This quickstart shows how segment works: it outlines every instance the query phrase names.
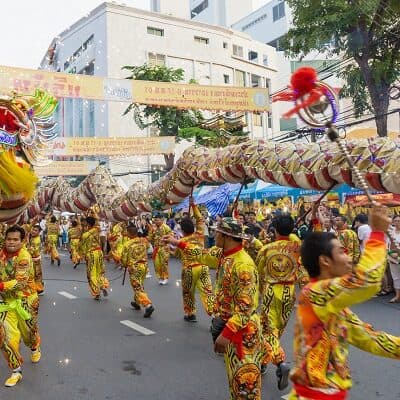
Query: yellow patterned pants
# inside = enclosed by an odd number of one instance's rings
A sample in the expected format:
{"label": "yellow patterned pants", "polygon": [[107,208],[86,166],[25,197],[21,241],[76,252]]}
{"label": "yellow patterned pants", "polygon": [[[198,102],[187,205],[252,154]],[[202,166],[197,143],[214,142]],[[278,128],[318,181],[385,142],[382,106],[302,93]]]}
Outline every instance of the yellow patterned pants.
{"label": "yellow patterned pants", "polygon": [[34,268],[35,280],[36,289],[38,292],[42,292],[44,289],[44,285],[42,272],[42,268],[41,257],[37,257],[32,259]]}
{"label": "yellow patterned pants", "polygon": [[128,270],[131,284],[134,294],[134,302],[145,307],[152,303],[144,289],[144,285],[143,285],[146,275],[148,268],[147,263],[139,263],[133,264],[128,266]]}
{"label": "yellow patterned pants", "polygon": [[114,248],[111,252],[111,255],[114,261],[117,265],[120,263],[123,249],[124,245],[124,243],[122,240],[118,240]]}
{"label": "yellow patterned pants", "polygon": [[104,263],[103,254],[101,250],[94,250],[87,253],[86,255],[87,273],[87,277],[89,285],[90,292],[93,297],[99,296],[101,289],[105,289],[108,288],[109,284],[108,280],[105,277],[105,267]]}
{"label": "yellow patterned pants", "polygon": [[77,239],[71,239],[70,242],[70,254],[72,262],[74,265],[79,263],[81,259],[81,257],[79,253],[79,245],[80,239],[76,238]]}
{"label": "yellow patterned pants", "polygon": [[57,250],[58,236],[58,235],[49,234],[47,240],[47,253],[49,253],[51,258],[51,261],[54,261],[59,259],[59,255]]}
{"label": "yellow patterned pants", "polygon": [[159,248],[155,251],[155,255],[153,259],[154,263],[155,271],[157,278],[161,280],[168,279],[169,277],[168,265],[169,257],[169,252],[167,248],[162,247],[160,248]]}
{"label": "yellow patterned pants", "polygon": [[15,369],[21,366],[23,361],[19,348],[21,337],[25,345],[29,348],[33,350],[38,348],[40,344],[40,337],[38,327],[38,317],[39,301],[38,296],[35,294],[22,300],[22,305],[25,310],[31,314],[31,319],[25,320],[19,316],[17,312],[13,310],[7,311],[0,313],[0,348],[10,368]]}
{"label": "yellow patterned pants", "polygon": [[205,310],[208,315],[212,315],[214,307],[214,296],[212,290],[212,285],[208,266],[202,265],[198,265],[196,266],[183,268],[181,276],[182,284],[183,306],[185,315],[192,315],[196,313],[195,298],[195,289],[197,288],[200,293],[201,300]]}
{"label": "yellow patterned pants", "polygon": [[261,317],[262,331],[266,344],[265,356],[263,364],[267,364],[271,362],[276,365],[277,365],[285,360],[285,353],[280,344],[280,340],[291,314],[295,301],[295,289],[294,284],[267,284],[265,288],[262,304]]}
{"label": "yellow patterned pants", "polygon": [[258,315],[254,314],[244,331],[243,338],[243,349],[244,355],[242,359],[239,358],[236,346],[233,343],[229,344],[226,352],[224,356],[225,365],[227,373],[231,400],[240,400],[244,399],[261,400],[261,378],[260,367],[263,356],[263,349],[260,322]]}

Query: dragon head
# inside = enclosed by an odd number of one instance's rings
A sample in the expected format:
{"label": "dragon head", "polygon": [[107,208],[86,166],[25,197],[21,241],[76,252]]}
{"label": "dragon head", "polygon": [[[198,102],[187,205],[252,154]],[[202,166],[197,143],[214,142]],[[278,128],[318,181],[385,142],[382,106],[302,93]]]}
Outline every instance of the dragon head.
{"label": "dragon head", "polygon": [[47,157],[47,143],[56,136],[56,124],[53,119],[53,114],[58,104],[56,99],[38,88],[33,95],[18,95],[15,91],[9,95],[0,95],[0,220],[5,221],[13,219],[21,213],[29,201],[33,198],[38,179],[32,167],[47,165],[50,161]]}

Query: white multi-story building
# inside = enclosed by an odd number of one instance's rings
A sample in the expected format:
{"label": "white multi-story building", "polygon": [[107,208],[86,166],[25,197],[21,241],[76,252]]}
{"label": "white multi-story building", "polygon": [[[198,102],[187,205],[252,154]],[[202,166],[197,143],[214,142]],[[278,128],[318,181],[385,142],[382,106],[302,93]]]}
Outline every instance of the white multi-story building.
{"label": "white multi-story building", "polygon": [[[276,52],[274,48],[254,40],[249,35],[223,27],[215,26],[159,13],[142,10],[113,3],[103,3],[86,16],[79,20],[53,40],[51,47],[52,58],[45,56],[41,64],[41,68],[61,72],[102,76],[113,78],[125,78],[129,74],[120,67],[127,65],[157,64],[175,68],[182,68],[185,72],[185,82],[195,79],[199,84],[256,87],[270,87],[276,73]],[[127,103],[93,101],[82,99],[64,99],[59,110],[64,136],[94,136],[98,137],[131,136],[143,136],[156,134],[155,130],[141,131],[133,121],[132,115],[122,116]],[[135,168],[145,170],[156,164],[163,164],[163,157],[139,157],[122,160],[110,160],[109,165],[113,172],[122,172]],[[246,114],[246,122],[253,137],[270,137],[272,133],[272,117],[265,115]],[[177,154],[182,151],[178,145]],[[135,177],[130,176],[130,182]]]}
{"label": "white multi-story building", "polygon": [[[229,27],[244,16],[249,14],[252,10],[252,0],[186,0],[190,2],[190,18],[193,20],[210,24]],[[181,3],[185,3],[185,1],[181,1]]]}

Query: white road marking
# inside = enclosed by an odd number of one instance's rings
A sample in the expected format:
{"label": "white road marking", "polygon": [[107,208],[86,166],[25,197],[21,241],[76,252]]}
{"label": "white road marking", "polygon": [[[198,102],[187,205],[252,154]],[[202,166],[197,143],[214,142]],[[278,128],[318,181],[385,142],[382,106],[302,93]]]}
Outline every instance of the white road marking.
{"label": "white road marking", "polygon": [[69,299],[77,299],[77,296],[76,296],[64,291],[61,291],[57,293]]}
{"label": "white road marking", "polygon": [[144,335],[152,335],[156,333],[152,331],[133,322],[129,320],[122,320],[124,321],[120,321],[120,323],[143,334]]}

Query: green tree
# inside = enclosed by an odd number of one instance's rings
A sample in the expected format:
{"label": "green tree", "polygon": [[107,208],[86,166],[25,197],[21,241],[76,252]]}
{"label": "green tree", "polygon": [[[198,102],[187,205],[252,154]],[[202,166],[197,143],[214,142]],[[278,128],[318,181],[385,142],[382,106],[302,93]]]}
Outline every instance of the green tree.
{"label": "green tree", "polygon": [[[141,129],[151,126],[158,128],[160,136],[175,136],[178,142],[180,141],[179,130],[185,128],[196,126],[202,121],[202,114],[196,110],[184,110],[174,107],[147,105],[142,105],[135,103],[131,103],[124,112],[124,115],[132,112],[134,120]],[[184,78],[184,73],[183,69],[175,69],[162,66],[150,66],[146,64],[140,66],[125,66],[121,69],[129,70],[130,74],[126,79],[167,82],[181,82]],[[174,154],[164,154],[167,170],[172,169],[174,162]]]}
{"label": "green tree", "polygon": [[389,94],[391,86],[400,76],[400,0],[286,0],[293,12],[293,28],[289,30],[285,43],[285,48],[290,56],[303,56],[314,50],[353,60],[340,70],[339,76],[343,77],[346,83],[341,94],[352,98],[356,117],[360,116],[364,111],[369,110],[375,114],[378,136],[387,136],[387,113],[390,99]]}

